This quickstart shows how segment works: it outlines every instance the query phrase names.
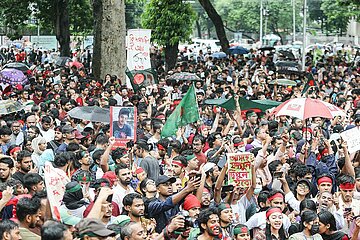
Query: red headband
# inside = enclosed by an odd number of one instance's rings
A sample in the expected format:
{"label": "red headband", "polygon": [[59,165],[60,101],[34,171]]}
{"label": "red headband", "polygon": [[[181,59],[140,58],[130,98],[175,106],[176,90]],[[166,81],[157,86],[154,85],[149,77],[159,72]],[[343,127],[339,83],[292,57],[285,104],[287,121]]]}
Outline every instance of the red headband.
{"label": "red headband", "polygon": [[165,151],[166,150],[161,144],[157,144],[158,151],[159,150]]}
{"label": "red headband", "polygon": [[154,118],[160,119],[165,118],[165,115],[161,114],[157,116]]}
{"label": "red headband", "polygon": [[307,131],[311,133],[312,133],[312,129],[310,128],[303,128],[302,130],[303,132]]}
{"label": "red headband", "polygon": [[172,164],[173,164],[177,165],[183,168],[185,168],[185,167],[181,162],[177,161],[174,161],[173,159]]}
{"label": "red headband", "polygon": [[234,145],[234,147],[242,146],[240,147],[244,146],[244,144],[242,140],[241,142],[232,144]]}
{"label": "red headband", "polygon": [[266,219],[268,219],[271,214],[276,213],[282,213],[281,209],[277,208],[273,208],[269,209],[266,213]]}
{"label": "red headband", "polygon": [[344,184],[340,184],[340,186],[339,186],[341,190],[353,190],[355,188],[355,184],[349,183],[342,183]]}
{"label": "red headband", "polygon": [[317,180],[317,184],[319,185],[325,182],[332,184],[332,179],[328,177],[324,176],[326,177],[322,177]]}
{"label": "red headband", "polygon": [[13,148],[10,152],[9,151],[10,155],[17,151],[20,151],[22,149],[20,147],[17,147]]}
{"label": "red headband", "polygon": [[323,156],[327,153],[328,155],[329,151],[326,147],[324,150],[323,148],[323,150],[319,155],[318,153],[317,160],[319,160],[320,161]]}
{"label": "red headband", "polygon": [[268,200],[271,201],[276,198],[282,198],[283,200],[284,196],[280,193],[279,192],[270,197],[268,197]]}
{"label": "red headband", "polygon": [[135,174],[139,174],[145,171],[144,170],[144,169],[140,167],[135,170]]}

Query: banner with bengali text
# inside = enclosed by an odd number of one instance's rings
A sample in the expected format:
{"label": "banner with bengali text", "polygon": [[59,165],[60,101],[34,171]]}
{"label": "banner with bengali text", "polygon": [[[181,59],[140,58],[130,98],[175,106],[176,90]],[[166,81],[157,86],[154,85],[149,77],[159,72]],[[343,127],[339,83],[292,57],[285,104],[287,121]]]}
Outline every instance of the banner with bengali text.
{"label": "banner with bengali text", "polygon": [[150,54],[150,50],[151,46],[150,42],[151,34],[151,29],[128,29],[127,42],[126,44],[127,48],[127,66],[130,71],[135,70],[142,70],[151,69]]}
{"label": "banner with bengali text", "polygon": [[228,166],[228,184],[232,184],[235,183],[235,185],[240,186],[246,188],[251,186],[251,164],[254,160],[254,155],[251,153],[229,153],[227,154]]}
{"label": "banner with bengali text", "polygon": [[65,191],[65,185],[70,182],[70,180],[64,171],[61,170],[53,167],[51,162],[46,162],[45,164],[44,173],[44,177],[48,199],[50,203],[51,210],[53,218],[59,220],[60,220],[60,215],[59,210]]}

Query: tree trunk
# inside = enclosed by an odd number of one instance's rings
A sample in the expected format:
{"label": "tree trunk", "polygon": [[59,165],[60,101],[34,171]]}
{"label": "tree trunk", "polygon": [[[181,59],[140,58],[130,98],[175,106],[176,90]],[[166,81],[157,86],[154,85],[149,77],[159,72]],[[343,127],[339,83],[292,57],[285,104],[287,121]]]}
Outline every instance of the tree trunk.
{"label": "tree trunk", "polygon": [[223,22],[221,17],[217,12],[211,3],[210,0],[199,0],[200,3],[204,9],[207,13],[209,17],[212,21],[215,27],[218,38],[220,40],[221,48],[222,46],[222,51],[227,52],[228,52],[229,44],[229,42],[226,35]]}
{"label": "tree trunk", "polygon": [[125,11],[125,0],[93,0],[93,9],[95,25],[94,28],[94,47],[92,68],[94,76],[98,79],[104,79],[106,74],[116,75],[120,79],[123,84],[125,84],[126,57],[125,40],[126,34]]}
{"label": "tree trunk", "polygon": [[57,41],[59,42],[60,48],[60,56],[66,57],[70,57],[71,56],[70,51],[70,28],[69,19],[68,4],[68,0],[56,0],[56,16],[55,29]]}
{"label": "tree trunk", "polygon": [[168,71],[174,68],[176,64],[177,60],[178,47],[178,43],[174,45],[167,44],[165,47],[165,63],[166,71]]}

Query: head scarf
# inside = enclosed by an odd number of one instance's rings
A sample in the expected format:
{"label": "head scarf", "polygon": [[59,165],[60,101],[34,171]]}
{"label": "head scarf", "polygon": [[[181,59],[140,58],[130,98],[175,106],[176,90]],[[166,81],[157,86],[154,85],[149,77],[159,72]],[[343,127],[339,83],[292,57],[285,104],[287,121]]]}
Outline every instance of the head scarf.
{"label": "head scarf", "polygon": [[46,142],[45,138],[44,138],[40,136],[38,137],[37,137],[33,139],[31,144],[35,154],[40,155],[44,152],[39,149],[39,143],[46,143]]}
{"label": "head scarf", "polygon": [[85,205],[86,203],[86,201],[82,198],[84,197],[83,194],[82,189],[79,183],[77,182],[71,182],[67,184],[66,184],[64,197],[63,198],[63,202],[68,209],[72,210],[77,209]]}

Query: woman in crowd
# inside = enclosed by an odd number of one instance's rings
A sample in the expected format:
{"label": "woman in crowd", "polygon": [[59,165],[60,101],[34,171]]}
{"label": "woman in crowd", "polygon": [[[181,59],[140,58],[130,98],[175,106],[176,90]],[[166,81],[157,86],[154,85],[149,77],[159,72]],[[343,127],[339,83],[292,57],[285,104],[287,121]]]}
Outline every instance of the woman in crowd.
{"label": "woman in crowd", "polygon": [[282,212],[280,208],[269,208],[266,212],[266,221],[267,219],[265,234],[266,236],[266,240],[283,240],[287,239],[285,233],[283,226],[283,216]]}
{"label": "woman in crowd", "polygon": [[302,231],[298,233],[296,233],[290,236],[289,240],[321,240],[323,239],[319,233],[319,219],[316,213],[316,212],[309,210],[305,210],[301,215],[301,226]]}
{"label": "woman in crowd", "polygon": [[348,240],[350,239],[346,234],[341,231],[337,231],[336,225],[336,221],[334,215],[328,211],[324,210],[323,210],[318,214],[320,223],[319,228],[319,232],[324,240]]}

